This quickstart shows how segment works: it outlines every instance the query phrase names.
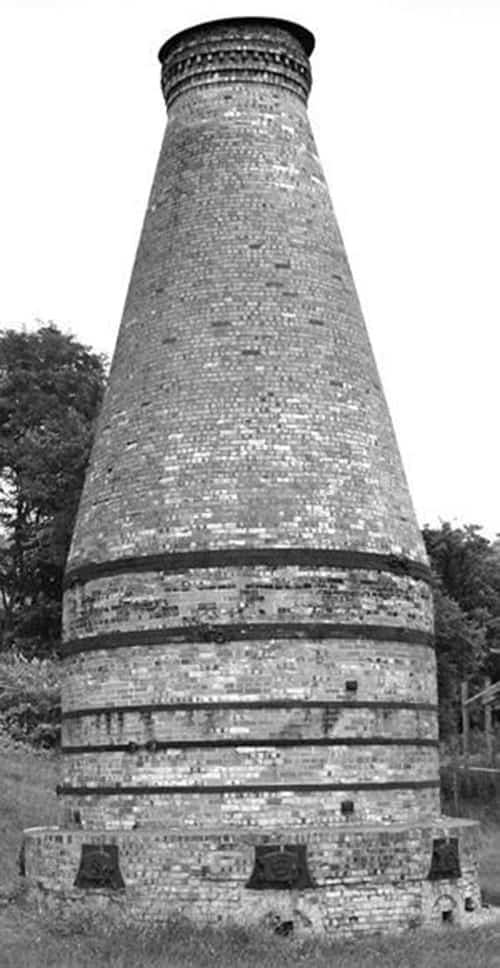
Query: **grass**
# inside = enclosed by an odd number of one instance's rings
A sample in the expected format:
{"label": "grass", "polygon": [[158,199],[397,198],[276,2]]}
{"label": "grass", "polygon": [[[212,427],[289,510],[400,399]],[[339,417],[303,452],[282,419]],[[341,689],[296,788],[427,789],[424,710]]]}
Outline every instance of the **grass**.
{"label": "grass", "polygon": [[422,932],[395,938],[368,937],[362,941],[336,944],[310,940],[302,942],[240,930],[195,930],[180,921],[161,928],[138,930],[125,926],[108,930],[104,924],[92,929],[81,924],[79,932],[69,928],[56,930],[32,920],[21,943],[15,936],[16,930],[22,930],[25,923],[19,915],[3,945],[2,968],[142,968],[244,968],[288,968],[306,965],[310,968],[439,968],[500,968],[500,925],[473,929],[466,932],[450,928],[438,934]]}
{"label": "grass", "polygon": [[483,848],[481,862],[481,885],[484,891],[484,895],[489,902],[500,907],[500,828],[491,832],[487,838],[483,836]]}
{"label": "grass", "polygon": [[481,884],[485,897],[491,904],[500,905],[500,773],[496,777],[486,773],[471,774],[469,778],[461,771],[455,781],[455,798],[451,795],[453,786],[451,773],[445,769],[441,773],[442,786],[451,798],[444,803],[444,813],[479,820],[481,824]]}
{"label": "grass", "polygon": [[[18,872],[18,859],[24,827],[57,823],[57,799],[54,791],[57,780],[56,757],[45,754],[37,754],[22,746],[14,747],[9,744],[4,734],[0,734],[0,742],[3,746],[0,754],[0,968],[9,965],[36,966],[30,950],[33,938],[40,935],[40,930],[28,913],[17,909],[15,905],[6,906],[7,898],[16,884]],[[53,959],[52,964],[66,968],[65,960],[58,962]],[[19,954],[14,954],[17,947]]]}
{"label": "grass", "polygon": [[97,932],[69,937],[54,936],[47,930],[20,945],[7,943],[3,950],[2,968],[114,968],[237,968],[277,968],[301,965],[316,968],[428,968],[494,968],[500,965],[500,933],[484,928],[465,933],[450,929],[445,935],[433,936],[425,933],[398,939],[367,938],[363,943],[325,944],[315,941],[298,944],[282,939],[268,939],[239,931],[191,931],[178,924],[163,930],[140,936],[130,930],[113,933]]}
{"label": "grass", "polygon": [[[420,931],[395,938],[370,936],[361,941],[339,943],[314,940],[301,941],[237,929],[196,929],[184,922],[172,922],[160,927],[141,927],[111,923],[105,919],[86,922],[69,918],[63,922],[47,923],[20,898],[14,903],[6,903],[8,891],[15,881],[18,855],[24,826],[57,823],[56,797],[53,791],[56,781],[56,757],[7,748],[0,752],[0,774],[2,778],[0,793],[0,968],[164,968],[283,968],[306,966],[310,968],[500,968],[500,921],[465,931],[450,927],[436,934]],[[500,820],[497,801],[479,807],[472,802],[459,804],[462,815],[479,815],[483,823],[482,882],[491,895],[500,897]]]}
{"label": "grass", "polygon": [[[48,825],[57,823],[57,799],[54,791],[57,780],[56,756],[36,753],[23,746],[11,747],[5,745],[0,754],[0,891],[5,890],[17,873],[17,859],[22,841],[23,829],[30,826]],[[0,735],[0,742],[5,743],[5,738]]]}

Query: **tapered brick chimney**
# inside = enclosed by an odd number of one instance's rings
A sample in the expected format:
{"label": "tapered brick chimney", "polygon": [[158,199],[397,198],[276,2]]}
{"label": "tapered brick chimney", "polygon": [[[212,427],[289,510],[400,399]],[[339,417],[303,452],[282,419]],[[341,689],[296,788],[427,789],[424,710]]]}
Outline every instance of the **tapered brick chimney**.
{"label": "tapered brick chimney", "polygon": [[307,115],[313,35],[297,24],[267,18],[242,18],[203,24],[173,36],[160,51],[168,124],[150,196],[67,566],[64,609],[65,665],[61,794],[65,819],[59,831],[35,830],[26,835],[27,874],[46,888],[88,904],[112,894],[134,915],[161,917],[180,912],[199,922],[223,920],[346,934],[377,928],[395,930],[452,917],[461,922],[479,902],[474,825],[440,817],[435,666],[430,574],[379,377]]}

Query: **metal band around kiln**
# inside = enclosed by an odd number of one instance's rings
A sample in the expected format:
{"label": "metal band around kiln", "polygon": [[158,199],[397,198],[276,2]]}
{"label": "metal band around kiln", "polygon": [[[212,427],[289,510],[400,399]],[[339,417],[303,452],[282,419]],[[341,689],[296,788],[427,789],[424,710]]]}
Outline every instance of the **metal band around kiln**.
{"label": "metal band around kiln", "polygon": [[434,789],[440,788],[440,780],[404,781],[391,781],[374,783],[362,782],[315,784],[296,784],[228,785],[194,786],[183,785],[169,786],[140,785],[128,786],[72,786],[64,784],[56,786],[56,793],[63,796],[70,795],[74,796],[161,795],[172,795],[176,794],[189,795],[260,793],[265,792],[296,792],[301,793],[316,792],[334,792],[388,790]]}
{"label": "metal band around kiln", "polygon": [[254,623],[178,626],[155,629],[108,633],[72,639],[63,646],[66,656],[82,652],[137,646],[151,646],[181,643],[214,642],[220,644],[234,641],[308,639],[312,640],[335,639],[366,639],[376,641],[395,642],[433,647],[434,642],[432,634],[423,630],[392,626],[338,623]]}
{"label": "metal band around kiln", "polygon": [[438,748],[438,740],[425,738],[356,737],[342,737],[297,738],[283,737],[278,739],[237,737],[225,739],[174,740],[170,741],[154,740],[139,743],[132,741],[120,744],[107,744],[68,746],[63,746],[61,750],[63,754],[79,754],[110,752],[134,753],[147,751],[158,752],[165,750],[186,750],[228,748],[281,748],[304,747],[361,747],[380,746],[417,747]]}
{"label": "metal band around kiln", "polygon": [[107,562],[93,562],[68,568],[64,581],[64,587],[68,588],[77,583],[123,574],[151,571],[159,571],[165,573],[182,573],[186,570],[264,565],[274,568],[292,566],[319,568],[323,567],[383,571],[400,576],[406,576],[432,584],[432,572],[426,564],[412,560],[404,556],[338,549],[278,548],[215,549],[118,558]]}
{"label": "metal band around kiln", "polygon": [[364,701],[348,700],[304,700],[287,698],[272,700],[224,700],[192,702],[149,703],[129,705],[89,707],[73,709],[61,712],[63,721],[89,716],[136,714],[150,714],[156,712],[188,712],[229,710],[233,709],[241,711],[246,709],[261,710],[272,709],[276,710],[302,708],[313,709],[362,709],[423,711],[436,713],[438,709],[437,703],[371,700]]}

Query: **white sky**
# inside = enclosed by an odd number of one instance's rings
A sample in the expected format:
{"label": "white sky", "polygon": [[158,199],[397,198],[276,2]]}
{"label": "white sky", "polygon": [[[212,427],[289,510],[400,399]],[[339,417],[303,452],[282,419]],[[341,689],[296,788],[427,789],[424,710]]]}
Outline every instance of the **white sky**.
{"label": "white sky", "polygon": [[156,50],[172,33],[203,20],[227,16],[263,14],[297,20],[316,34],[310,116],[390,405],[419,520],[436,524],[440,518],[482,524],[490,537],[500,530],[500,454],[498,424],[500,341],[499,231],[500,227],[500,0],[274,0],[269,4],[151,0],[0,0],[0,327],[52,320],[87,344],[111,356],[165,121]]}

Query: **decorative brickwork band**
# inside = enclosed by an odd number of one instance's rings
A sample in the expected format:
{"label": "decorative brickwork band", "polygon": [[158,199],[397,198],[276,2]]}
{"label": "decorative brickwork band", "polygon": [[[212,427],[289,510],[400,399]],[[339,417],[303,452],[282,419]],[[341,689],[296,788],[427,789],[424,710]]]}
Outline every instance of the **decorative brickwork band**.
{"label": "decorative brickwork band", "polygon": [[115,752],[135,753],[140,752],[158,752],[165,750],[177,749],[181,750],[188,749],[249,748],[329,747],[369,747],[373,746],[434,747],[438,747],[438,741],[433,739],[390,737],[355,737],[351,736],[339,737],[299,738],[285,737],[274,739],[255,739],[241,736],[236,738],[209,740],[202,739],[165,741],[152,739],[140,744],[132,741],[124,744],[108,744],[63,746],[61,752],[65,754],[77,754]]}
{"label": "decorative brickwork band", "polygon": [[162,67],[162,88],[168,108],[182,92],[202,85],[231,83],[236,81],[248,84],[278,85],[295,93],[306,103],[311,85],[311,75],[308,57],[314,46],[314,38],[307,30],[287,21],[262,18],[246,18],[210,22],[204,35],[203,24],[194,30],[185,30],[171,38],[160,50],[159,57]]}
{"label": "decorative brickwork band", "polygon": [[227,641],[309,639],[316,640],[333,639],[365,639],[377,641],[398,642],[433,647],[433,637],[430,632],[402,627],[335,623],[269,623],[221,624],[214,626],[182,626],[159,629],[120,632],[74,639],[64,645],[66,655],[99,650],[105,650],[136,646],[166,645],[170,642],[214,642],[222,644]]}
{"label": "decorative brickwork band", "polygon": [[290,566],[324,568],[348,568],[354,570],[369,570],[387,572],[400,576],[406,576],[432,584],[432,573],[427,565],[403,556],[336,549],[276,547],[272,548],[211,549],[189,552],[168,553],[133,557],[126,557],[104,562],[90,562],[67,570],[63,584],[66,589],[75,584],[116,575],[158,571],[181,574],[190,569],[201,569],[265,565],[269,567],[285,567]]}
{"label": "decorative brickwork band", "polygon": [[281,699],[277,700],[232,701],[224,700],[213,701],[158,703],[127,705],[90,707],[67,710],[62,713],[62,721],[88,716],[135,714],[148,714],[158,712],[175,712],[186,711],[191,712],[217,710],[262,710],[271,709],[275,710],[288,709],[323,709],[328,710],[357,709],[364,710],[368,709],[393,711],[398,710],[422,711],[436,713],[438,708],[435,703],[373,700],[368,701],[346,700],[332,701],[318,700]]}
{"label": "decorative brickwork band", "polygon": [[161,786],[138,784],[131,786],[70,786],[62,783],[56,787],[57,794],[63,796],[88,796],[155,795],[184,794],[189,795],[222,794],[231,794],[271,792],[300,792],[396,790],[435,789],[440,787],[440,780],[424,780],[422,781],[403,781],[309,784],[245,784],[223,785],[183,785]]}

